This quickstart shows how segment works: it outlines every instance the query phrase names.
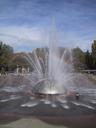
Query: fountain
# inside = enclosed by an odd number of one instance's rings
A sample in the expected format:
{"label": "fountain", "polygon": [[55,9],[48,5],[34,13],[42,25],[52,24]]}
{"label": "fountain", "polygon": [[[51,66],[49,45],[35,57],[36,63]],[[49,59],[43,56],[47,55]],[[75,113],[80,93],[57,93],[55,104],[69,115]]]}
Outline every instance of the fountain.
{"label": "fountain", "polygon": [[[71,49],[59,47],[58,41],[57,41],[55,33],[53,32],[49,41],[48,45],[45,46],[47,47],[38,48],[34,50],[30,53],[22,54],[23,57],[29,62],[27,72],[27,74],[23,66],[22,68],[22,73],[19,72],[19,65],[17,65],[17,68],[16,73],[10,73],[5,77],[2,76],[0,80],[1,80],[0,85],[1,83],[0,90],[0,113],[7,112],[10,116],[10,112],[14,114],[14,115],[17,113],[21,115],[31,115],[37,117],[43,116],[54,117],[63,117],[77,115],[82,115],[94,113],[96,112],[96,106],[95,108],[96,100],[96,86],[91,82],[90,81],[87,76],[80,73],[76,73],[74,70],[73,63],[72,51]],[[76,100],[76,92],[81,95]],[[29,71],[30,68],[30,73]]]}
{"label": "fountain", "polygon": [[38,50],[35,50],[31,53],[33,54],[27,54],[24,56],[29,63],[30,63],[33,68],[33,70],[30,80],[31,78],[32,84],[32,92],[38,94],[56,95],[60,94],[64,94],[66,95],[68,91],[70,85],[72,87],[73,82],[72,79],[74,77],[73,72],[73,67],[72,60],[73,62],[72,56],[72,52],[71,50],[66,48],[67,49],[61,48],[59,47],[56,39],[56,35],[54,35],[54,31],[51,36],[50,40],[47,47],[43,48],[39,48]]}

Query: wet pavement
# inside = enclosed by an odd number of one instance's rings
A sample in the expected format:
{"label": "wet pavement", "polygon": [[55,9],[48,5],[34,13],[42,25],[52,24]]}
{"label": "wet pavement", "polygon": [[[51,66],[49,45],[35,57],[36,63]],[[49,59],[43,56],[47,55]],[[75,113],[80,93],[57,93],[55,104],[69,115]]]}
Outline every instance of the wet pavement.
{"label": "wet pavement", "polygon": [[[29,95],[28,95],[22,91],[16,91],[16,89],[12,88],[12,90],[7,87],[8,88],[3,87],[0,91],[0,123],[4,122],[3,124],[9,120],[8,124],[12,122],[26,117],[35,118],[47,123],[48,124],[50,124],[60,125],[60,127],[65,124],[67,125],[66,126],[70,124],[71,125],[72,123],[72,128],[76,125],[76,119],[78,123],[77,123],[76,127],[79,126],[80,126],[80,122],[83,122],[84,126],[88,125],[85,123],[90,119],[88,127],[89,126],[95,128],[96,124],[96,90],[92,89],[86,89],[80,90],[80,96],[78,100],[76,100],[76,98],[74,94],[72,94],[66,97],[64,95],[60,95],[49,97],[47,95],[43,97],[39,98],[35,96]],[[69,124],[66,124],[67,122]],[[69,128],[71,128],[70,126]]]}

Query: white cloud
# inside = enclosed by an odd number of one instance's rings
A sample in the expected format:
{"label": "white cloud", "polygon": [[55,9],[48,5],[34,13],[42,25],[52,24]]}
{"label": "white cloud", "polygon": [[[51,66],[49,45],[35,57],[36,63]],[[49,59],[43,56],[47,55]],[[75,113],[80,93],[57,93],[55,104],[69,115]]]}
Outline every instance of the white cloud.
{"label": "white cloud", "polygon": [[27,51],[29,49],[26,49],[26,48],[31,47],[33,46],[33,47],[41,44],[42,46],[42,31],[40,31],[40,29],[35,27],[29,28],[30,27],[20,26],[22,27],[18,26],[12,27],[13,26],[10,26],[6,27],[0,27],[0,40],[1,40],[10,45],[13,46],[16,51],[18,51],[18,48],[19,50],[21,46],[21,50],[24,46],[25,48]]}
{"label": "white cloud", "polygon": [[95,37],[91,35],[89,39],[87,34],[86,37],[84,34],[84,36],[79,34],[79,33],[74,32],[76,31],[72,32],[71,31],[69,32],[62,32],[61,34],[60,41],[62,46],[70,48],[74,48],[79,47],[83,50],[85,51],[89,49],[90,51],[92,43],[92,42],[94,38]]}
{"label": "white cloud", "polygon": [[[9,44],[10,45],[14,48],[15,51],[30,51],[34,48],[38,47],[42,47],[42,45],[46,45],[47,41],[48,43],[50,33],[49,30],[49,28],[46,28],[45,31],[43,30],[39,27],[35,27],[19,26],[9,26],[5,27],[0,27],[0,40],[1,40],[5,43]],[[86,38],[89,36],[86,37],[86,35],[83,36],[78,33],[77,34],[74,30],[73,32],[65,31],[66,32],[62,32],[58,34],[58,33],[56,34],[61,35],[55,38],[59,38],[58,37],[60,38],[56,41],[58,41],[59,45],[63,45],[61,46],[66,47],[73,48],[78,46],[84,50],[90,49],[93,38],[93,36],[89,38],[91,39]]]}
{"label": "white cloud", "polygon": [[20,27],[0,27],[0,32],[1,34],[5,34],[7,37],[7,35],[11,36],[16,37],[19,39],[23,39],[28,40],[26,39],[33,40],[37,40],[35,41],[41,40],[41,33],[39,29],[35,28],[22,27],[18,26]]}

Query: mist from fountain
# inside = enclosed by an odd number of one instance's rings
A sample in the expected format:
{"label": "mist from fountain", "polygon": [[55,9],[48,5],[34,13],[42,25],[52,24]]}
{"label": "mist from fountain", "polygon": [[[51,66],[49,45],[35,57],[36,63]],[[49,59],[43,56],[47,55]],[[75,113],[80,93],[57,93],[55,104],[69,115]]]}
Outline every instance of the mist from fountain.
{"label": "mist from fountain", "polygon": [[30,78],[32,82],[32,88],[33,92],[45,94],[62,94],[66,93],[69,88],[69,86],[72,86],[73,84],[72,78],[74,77],[73,72],[73,67],[72,60],[73,62],[72,53],[71,49],[66,49],[68,48],[62,50],[62,48],[60,48],[58,44],[58,40],[56,40],[56,32],[52,32],[49,41],[48,46],[44,48],[39,48],[39,52],[40,52],[44,54],[41,57],[40,53],[38,54],[36,50],[33,51],[32,54],[27,54],[24,56],[26,59],[30,64],[33,68],[34,69]]}

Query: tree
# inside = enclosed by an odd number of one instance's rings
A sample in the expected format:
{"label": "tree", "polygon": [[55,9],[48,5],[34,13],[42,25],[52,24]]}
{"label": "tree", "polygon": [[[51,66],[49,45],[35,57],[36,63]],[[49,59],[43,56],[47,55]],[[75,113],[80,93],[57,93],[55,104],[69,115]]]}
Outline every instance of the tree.
{"label": "tree", "polygon": [[85,53],[78,47],[73,49],[73,53],[74,67],[77,69],[84,69],[85,67]]}
{"label": "tree", "polygon": [[93,69],[93,60],[92,55],[87,49],[87,52],[85,54],[85,62],[88,69]]}
{"label": "tree", "polygon": [[94,42],[92,44],[92,53],[93,63],[93,67],[96,68],[96,40],[94,40]]}
{"label": "tree", "polygon": [[6,44],[4,44],[1,40],[0,45],[0,69],[1,71],[2,67],[6,70],[8,70],[8,66],[10,65],[12,56],[13,54],[13,48],[10,46]]}

